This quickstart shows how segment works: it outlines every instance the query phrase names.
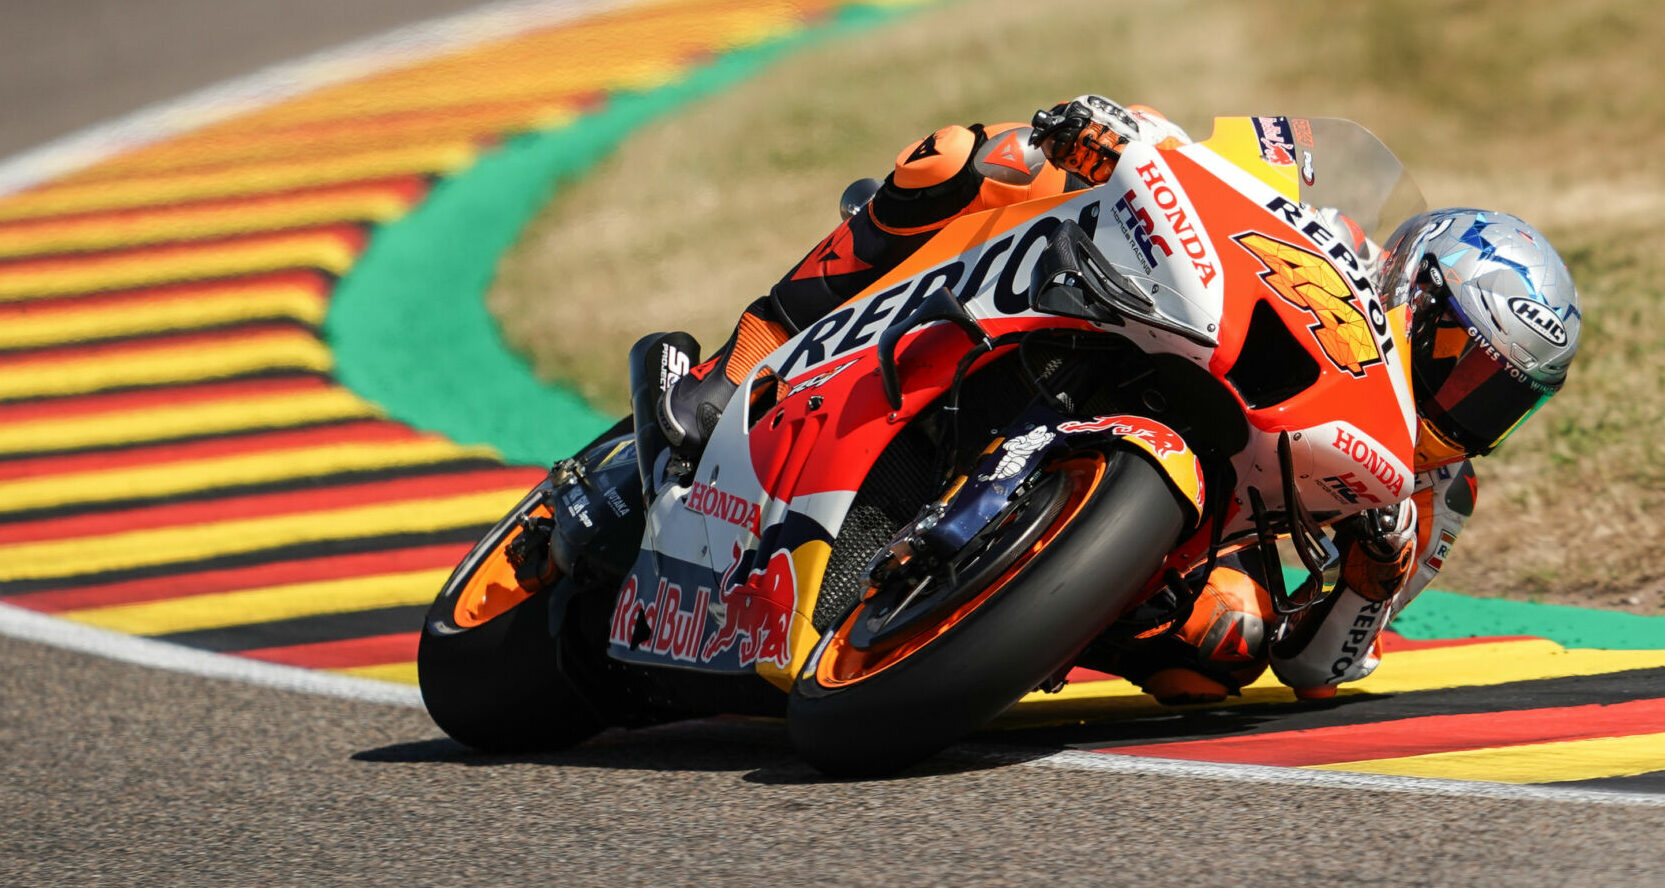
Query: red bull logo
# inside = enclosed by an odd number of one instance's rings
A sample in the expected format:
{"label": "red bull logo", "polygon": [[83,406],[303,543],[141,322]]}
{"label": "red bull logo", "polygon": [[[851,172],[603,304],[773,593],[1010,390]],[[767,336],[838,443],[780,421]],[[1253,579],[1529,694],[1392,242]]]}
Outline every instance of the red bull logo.
{"label": "red bull logo", "polygon": [[1059,432],[1069,434],[1100,432],[1118,436],[1136,438],[1149,445],[1154,455],[1159,459],[1188,451],[1188,446],[1181,436],[1165,425],[1150,419],[1134,415],[1114,415],[1098,417],[1091,420],[1059,423],[1056,427]]}
{"label": "red bull logo", "polygon": [[764,568],[753,570],[743,583],[725,587],[720,595],[722,622],[700,650],[700,660],[707,663],[732,648],[736,649],[740,666],[768,660],[783,668],[790,662],[789,638],[792,604],[795,600],[795,578],[789,553],[782,550],[776,552]]}
{"label": "red bull logo", "polygon": [[1071,421],[1057,424],[1056,431],[1066,434],[1097,432],[1121,437],[1135,442],[1157,459],[1175,486],[1201,513],[1206,502],[1206,488],[1201,462],[1194,456],[1183,438],[1171,428],[1155,420],[1135,415],[1110,415],[1083,421]]}
{"label": "red bull logo", "polygon": [[[724,591],[714,595],[709,585],[690,590],[661,576],[651,594],[643,594],[644,581],[636,574],[629,575],[619,590],[610,623],[609,640],[611,645],[684,663],[709,663],[732,650],[738,667],[769,661],[784,669],[790,662],[790,629],[796,595],[795,575],[790,551],[777,551],[765,566],[748,571],[741,582],[732,582],[751,563],[736,543],[733,563],[717,585]],[[714,620],[715,630],[707,629]]]}
{"label": "red bull logo", "polygon": [[[637,578],[632,574],[621,588],[610,625],[610,642],[685,662],[694,662],[706,621],[711,590],[703,585],[688,597],[689,610],[682,610],[684,590],[678,585],[663,578],[659,579],[654,600],[643,603],[639,598]],[[649,634],[644,638],[638,637],[636,630],[638,618],[646,624]]]}

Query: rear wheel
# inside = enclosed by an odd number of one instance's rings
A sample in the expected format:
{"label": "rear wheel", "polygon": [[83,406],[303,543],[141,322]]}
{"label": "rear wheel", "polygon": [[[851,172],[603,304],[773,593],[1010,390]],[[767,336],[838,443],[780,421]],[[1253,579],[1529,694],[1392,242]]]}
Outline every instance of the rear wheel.
{"label": "rear wheel", "polygon": [[532,589],[520,583],[507,556],[508,545],[522,532],[519,519],[528,514],[550,514],[541,504],[542,484],[487,533],[453,573],[428,611],[419,643],[418,672],[423,701],[435,723],[451,737],[471,747],[490,752],[518,752],[559,748],[582,741],[606,727],[561,669],[564,643],[550,633],[552,601],[562,608],[570,594],[570,579],[551,580]]}
{"label": "rear wheel", "polygon": [[1119,451],[1078,455],[1048,466],[997,528],[944,565],[924,599],[872,591],[830,627],[794,685],[788,707],[789,730],[800,753],[819,770],[844,777],[888,773],[924,758],[978,728],[1071,662],[1081,649],[1124,610],[1178,540],[1187,515],[1158,469],[1134,453]]}

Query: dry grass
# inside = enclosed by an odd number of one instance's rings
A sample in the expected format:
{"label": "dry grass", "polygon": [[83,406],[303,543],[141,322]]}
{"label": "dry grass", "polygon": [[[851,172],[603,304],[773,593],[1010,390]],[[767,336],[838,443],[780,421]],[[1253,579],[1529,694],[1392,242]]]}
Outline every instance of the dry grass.
{"label": "dry grass", "polygon": [[1155,105],[1202,137],[1216,114],[1283,112],[1351,117],[1371,128],[1398,151],[1436,205],[1482,205],[1518,213],[1547,231],[1569,261],[1585,301],[1584,345],[1567,389],[1497,455],[1482,462],[1482,506],[1439,585],[1461,591],[1608,606],[1646,613],[1665,612],[1665,456],[1652,433],[1665,419],[1665,357],[1658,348],[1665,325],[1665,107],[1656,94],[1665,77],[1665,8],[1646,2],[1413,2],[1325,4],[1272,0],[1230,3],[964,0],[923,11],[890,28],[800,53],[756,80],[645,130],[548,209],[503,266],[490,306],[544,376],[574,384],[599,404],[623,405],[623,352],[640,333],[680,326],[711,344],[722,340],[737,312],[833,226],[835,196],[851,178],[884,173],[896,149],[942,123],[1025,119],[1034,109],[1085,90]]}

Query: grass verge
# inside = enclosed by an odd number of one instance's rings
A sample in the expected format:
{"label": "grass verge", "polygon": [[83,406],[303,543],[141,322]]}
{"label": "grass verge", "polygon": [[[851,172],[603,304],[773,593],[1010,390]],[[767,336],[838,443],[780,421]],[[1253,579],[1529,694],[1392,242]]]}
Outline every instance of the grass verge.
{"label": "grass verge", "polygon": [[1573,7],[1547,0],[1317,4],[1286,0],[1112,4],[1089,0],[1012,4],[997,0],[961,0],[923,10],[887,28],[802,51],[756,79],[642,131],[546,208],[502,266],[488,306],[544,378],[562,380],[605,409],[623,409],[625,350],[642,333],[673,327],[688,329],[709,345],[722,341],[738,311],[832,228],[837,194],[854,177],[884,174],[897,149],[943,123],[1025,119],[1036,109],[1087,90],[1157,106],[1202,138],[1215,114],[1292,113],[1351,117],[1371,128],[1401,155],[1435,205],[1478,205],[1517,213],[1546,231],[1568,260],[1585,302],[1584,342],[1567,388],[1505,447],[1481,463],[1481,505],[1439,585],[1470,593],[1665,614],[1665,455],[1651,432],[1661,427],[1665,264],[1665,109],[1655,94],[1665,75],[1665,6],[1598,0]]}

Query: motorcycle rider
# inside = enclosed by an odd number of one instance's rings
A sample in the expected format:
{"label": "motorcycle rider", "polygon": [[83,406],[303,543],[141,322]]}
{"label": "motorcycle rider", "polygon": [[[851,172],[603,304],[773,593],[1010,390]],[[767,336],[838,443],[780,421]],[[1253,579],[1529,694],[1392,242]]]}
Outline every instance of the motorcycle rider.
{"label": "motorcycle rider", "polygon": [[[1477,482],[1469,459],[1489,453],[1563,385],[1581,330],[1577,293],[1564,263],[1541,232],[1512,215],[1469,209],[1444,209],[1413,216],[1378,249],[1351,220],[1331,210],[1319,213],[1368,263],[1387,308],[1408,305],[1412,387],[1419,421],[1413,494],[1399,503],[1383,503],[1333,526],[1343,568],[1335,595],[1291,618],[1275,615],[1262,575],[1248,557],[1223,557],[1191,609],[1115,652],[1112,667],[1166,704],[1221,701],[1270,668],[1303,699],[1326,699],[1339,684],[1368,676],[1380,662],[1380,632],[1436,575],[1475,505]],[[1151,108],[1085,95],[1037,113],[1030,124],[947,126],[905,148],[866,208],[850,216],[742,314],[732,335],[713,357],[693,369],[661,400],[659,420],[669,442],[690,460],[698,451],[747,371],[789,338],[870,285],[952,220],[963,215],[1104,183],[1130,142],[1170,147],[1192,142],[1186,132]],[[1347,487],[1339,495],[1371,498],[1363,489]]]}

